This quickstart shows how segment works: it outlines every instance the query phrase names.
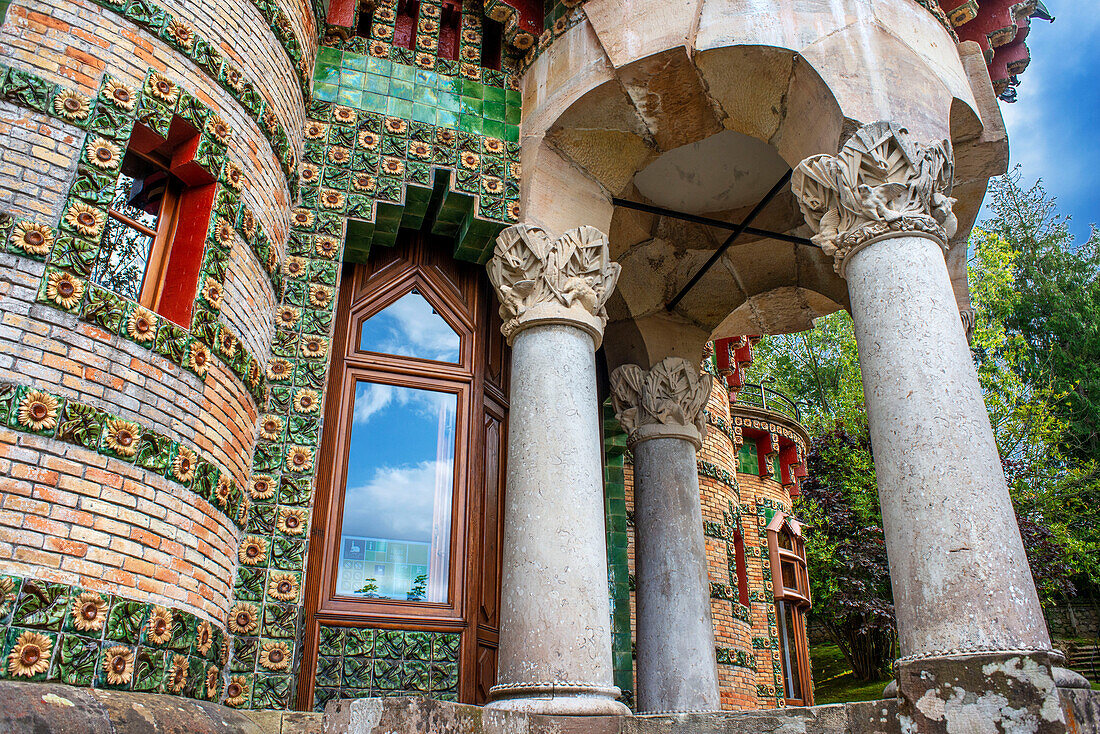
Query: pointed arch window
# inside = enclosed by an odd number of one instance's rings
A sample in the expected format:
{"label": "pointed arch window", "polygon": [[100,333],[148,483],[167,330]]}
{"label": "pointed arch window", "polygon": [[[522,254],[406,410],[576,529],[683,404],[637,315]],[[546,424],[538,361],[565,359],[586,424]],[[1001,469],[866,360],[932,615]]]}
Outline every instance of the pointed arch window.
{"label": "pointed arch window", "polygon": [[414,286],[411,290],[377,312],[360,321],[358,351],[416,358],[458,365],[461,355],[462,337],[422,293],[420,286]]}

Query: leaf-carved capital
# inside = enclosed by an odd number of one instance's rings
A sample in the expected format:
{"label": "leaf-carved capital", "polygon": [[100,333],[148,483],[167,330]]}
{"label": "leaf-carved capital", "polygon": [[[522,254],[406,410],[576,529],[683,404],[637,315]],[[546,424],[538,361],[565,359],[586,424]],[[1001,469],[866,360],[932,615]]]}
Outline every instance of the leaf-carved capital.
{"label": "leaf-carved capital", "polygon": [[585,226],[570,230],[554,241],[539,227],[521,224],[507,228],[498,236],[494,254],[487,266],[489,278],[501,302],[502,333],[510,343],[517,332],[528,326],[541,323],[564,323],[576,325],[592,334],[598,348],[607,319],[605,305],[613,291],[620,273],[620,265],[610,260],[607,236],[593,227]]}
{"label": "leaf-carved capital", "polygon": [[636,365],[622,365],[611,374],[611,394],[613,406],[622,427],[629,435],[628,441],[632,444],[647,438],[666,437],[679,437],[693,442],[699,448],[706,430],[704,410],[712,387],[710,375],[701,372],[697,365],[679,357],[668,357],[647,371]]}
{"label": "leaf-carved capital", "polygon": [[937,239],[945,248],[958,226],[952,208],[956,200],[950,197],[954,168],[952,148],[948,140],[925,144],[913,143],[906,128],[887,122],[878,122],[861,127],[842,147],[837,155],[822,154],[807,158],[798,165],[792,176],[792,191],[808,224],[815,233],[811,239],[827,254],[833,256],[835,271],[843,277],[845,260],[869,240],[891,235],[917,234]]}

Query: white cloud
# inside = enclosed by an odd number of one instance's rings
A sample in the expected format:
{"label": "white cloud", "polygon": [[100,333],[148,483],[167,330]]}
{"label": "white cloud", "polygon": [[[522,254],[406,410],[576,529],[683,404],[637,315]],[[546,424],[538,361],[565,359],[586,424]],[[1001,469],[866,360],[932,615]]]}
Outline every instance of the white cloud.
{"label": "white cloud", "polygon": [[379,326],[383,325],[387,332],[386,337],[368,347],[374,351],[450,362],[457,361],[459,354],[459,337],[423,296],[417,293],[409,293],[368,320],[379,320]]}
{"label": "white cloud", "polygon": [[359,425],[369,423],[374,416],[391,405],[407,408],[409,414],[399,418],[415,417],[434,422],[443,414],[445,419],[452,423],[457,400],[455,394],[369,382],[359,382],[356,391],[353,416],[353,422]]}
{"label": "white cloud", "polygon": [[450,513],[449,507],[453,480],[453,462],[425,461],[414,465],[378,467],[368,483],[346,490],[342,533],[387,539],[427,542],[432,539],[432,529],[437,484],[447,505],[441,514],[449,521]]}

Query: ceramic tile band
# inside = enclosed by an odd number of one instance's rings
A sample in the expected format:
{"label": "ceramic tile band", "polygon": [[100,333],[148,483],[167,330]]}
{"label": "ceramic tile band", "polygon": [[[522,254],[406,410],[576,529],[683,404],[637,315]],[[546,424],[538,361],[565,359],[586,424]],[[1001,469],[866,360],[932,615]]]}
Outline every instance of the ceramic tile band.
{"label": "ceramic tile band", "polygon": [[322,711],[329,700],[343,698],[422,695],[448,701],[457,700],[458,664],[460,635],[456,633],[430,632],[364,628],[346,628],[321,625],[320,631],[314,700],[314,711]]}
{"label": "ceramic tile band", "polygon": [[167,479],[195,493],[217,509],[235,526],[244,529],[249,510],[249,501],[227,471],[194,447],[190,447],[146,427],[139,422],[106,412],[86,403],[62,397],[35,386],[0,382],[0,424],[25,432],[66,442],[137,466]]}
{"label": "ceramic tile band", "polygon": [[46,681],[78,686],[170,694],[216,702],[226,696],[235,682],[223,676],[229,649],[224,630],[209,621],[185,611],[70,586],[10,575],[0,575],[0,679],[23,681]]}

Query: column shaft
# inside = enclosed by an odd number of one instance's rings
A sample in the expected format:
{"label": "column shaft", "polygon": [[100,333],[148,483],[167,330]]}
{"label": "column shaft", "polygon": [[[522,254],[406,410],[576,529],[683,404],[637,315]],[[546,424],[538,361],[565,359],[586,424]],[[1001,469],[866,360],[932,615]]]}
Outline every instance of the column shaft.
{"label": "column shaft", "polygon": [[901,236],[876,242],[854,254],[846,267],[891,568],[902,655],[928,655],[954,649],[1050,649],[1050,643],[1018,528],[972,358],[962,329],[940,245],[929,238]]}
{"label": "column shaft", "polygon": [[850,256],[846,268],[888,552],[902,658],[899,667],[900,713],[912,731],[932,734],[980,723],[990,731],[1065,732],[1065,726],[1051,673],[1050,642],[1017,524],[975,369],[957,311],[940,243],[924,236],[897,236],[872,242]]}
{"label": "column shaft", "polygon": [[620,694],[613,681],[602,474],[593,339],[588,332],[571,325],[536,325],[518,332],[513,341],[508,463],[505,501],[501,625],[498,673],[494,707],[563,714],[620,714],[627,709],[614,699]]}
{"label": "column shaft", "polygon": [[637,659],[637,711],[719,711],[720,703],[709,589],[709,583],[696,460],[696,447],[691,441],[676,437],[656,437],[634,444],[634,501],[636,544]]}

